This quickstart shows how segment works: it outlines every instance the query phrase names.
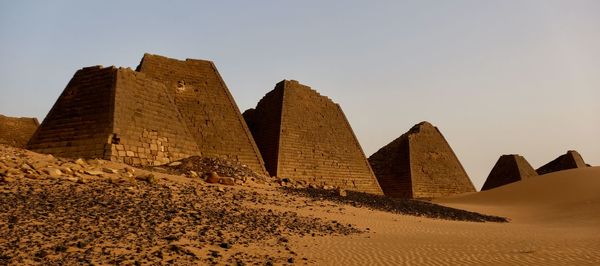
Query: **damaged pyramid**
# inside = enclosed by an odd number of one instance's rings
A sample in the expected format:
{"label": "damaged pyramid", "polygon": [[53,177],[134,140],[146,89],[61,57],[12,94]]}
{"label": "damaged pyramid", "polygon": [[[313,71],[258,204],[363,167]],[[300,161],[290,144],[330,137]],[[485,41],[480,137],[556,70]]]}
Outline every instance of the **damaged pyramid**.
{"label": "damaged pyramid", "polygon": [[397,198],[428,198],[441,197],[475,191],[474,187],[463,167],[446,140],[438,129],[428,122],[421,122],[413,127],[406,133],[380,149],[368,158],[385,195]]}
{"label": "damaged pyramid", "polygon": [[84,68],[77,71],[28,144],[28,148],[35,151],[66,157],[101,158],[136,165],[159,165],[193,155],[230,158],[239,162],[260,173],[266,173],[260,154],[237,106],[212,61],[189,59],[182,61],[155,55],[145,54],[140,64],[135,71],[130,69],[98,66]]}

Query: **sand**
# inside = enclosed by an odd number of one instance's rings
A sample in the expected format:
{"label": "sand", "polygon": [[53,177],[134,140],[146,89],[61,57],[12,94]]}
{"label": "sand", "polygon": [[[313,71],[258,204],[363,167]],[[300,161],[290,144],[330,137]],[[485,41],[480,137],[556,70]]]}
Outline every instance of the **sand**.
{"label": "sand", "polygon": [[[31,193],[34,197],[18,204],[16,209],[6,202],[4,208],[15,214],[29,211],[44,212],[40,196],[53,198],[60,211],[33,219],[24,214],[12,223],[6,214],[0,214],[0,234],[10,238],[0,239],[0,248],[5,252],[0,258],[10,265],[30,264],[45,265],[91,260],[97,265],[107,265],[120,260],[125,265],[137,261],[148,264],[200,265],[233,265],[237,262],[244,262],[248,265],[375,265],[600,265],[600,167],[566,170],[529,179],[487,191],[434,200],[438,204],[456,208],[510,218],[509,223],[455,221],[404,215],[291,194],[274,183],[246,183],[234,186],[207,184],[200,179],[192,179],[180,175],[156,174],[156,183],[149,184],[143,181],[120,177],[127,165],[101,161],[100,166],[118,169],[120,174],[106,174],[100,178],[80,173],[78,178],[67,176],[53,178],[43,175],[18,173],[1,184],[5,198],[15,198],[15,190]],[[2,147],[4,166],[14,161],[29,161],[34,167],[42,163],[67,165],[71,162],[29,152]],[[132,238],[115,235],[126,224],[132,224],[134,231],[148,226],[148,221],[156,220],[163,228],[152,235],[140,231]],[[148,216],[149,220],[139,221],[132,215],[113,211],[141,204],[134,214]],[[106,216],[101,227],[86,224],[91,214]],[[89,197],[100,199],[97,188],[110,194],[109,201],[92,201]],[[61,200],[61,193],[75,193],[80,200]],[[32,254],[38,252],[44,248],[48,255],[36,260]],[[64,226],[74,215],[79,217],[79,224]],[[28,237],[13,238],[28,230],[32,232]],[[44,221],[57,224],[37,225],[31,221]],[[92,228],[95,236],[91,238],[84,228]],[[102,204],[112,204],[109,210],[100,210]],[[219,247],[224,243],[232,243],[230,248]],[[178,230],[177,239],[171,239],[171,235]],[[83,240],[89,241],[83,246],[78,244]],[[44,234],[49,230],[60,234]],[[160,193],[171,196],[162,199]],[[76,209],[88,205],[94,208]],[[39,241],[47,244],[36,247]],[[136,174],[145,172],[137,168]]]}
{"label": "sand", "polygon": [[353,237],[329,237],[304,239],[298,252],[314,258],[320,265],[600,265],[600,166],[591,168],[567,170],[533,178],[495,189],[451,198],[439,199],[435,201],[444,205],[482,213],[510,217],[511,223],[477,223],[427,219],[347,207],[343,214],[330,214],[313,211],[318,216],[354,224],[360,228],[369,227],[372,233]]}

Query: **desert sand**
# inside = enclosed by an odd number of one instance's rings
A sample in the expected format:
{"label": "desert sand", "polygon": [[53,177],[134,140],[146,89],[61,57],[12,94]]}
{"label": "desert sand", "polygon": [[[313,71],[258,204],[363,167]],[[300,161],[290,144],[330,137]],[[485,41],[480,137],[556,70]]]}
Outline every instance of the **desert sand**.
{"label": "desert sand", "polygon": [[321,265],[599,265],[600,258],[600,167],[567,170],[532,178],[487,191],[454,197],[434,200],[435,202],[451,207],[511,218],[509,223],[479,223],[439,220],[398,215],[361,209],[347,208],[343,214],[318,213],[318,216],[354,224],[360,228],[369,227],[371,234],[349,237],[328,237],[305,239],[298,252],[316,258]]}
{"label": "desert sand", "polygon": [[[451,215],[442,220],[420,216],[418,208],[412,215],[377,210],[360,205],[290,193],[287,189],[297,188],[279,180],[250,178],[242,182],[236,179],[236,185],[210,184],[198,176],[189,176],[156,169],[134,169],[127,165],[99,160],[78,160],[58,158],[0,145],[0,167],[4,174],[0,183],[1,212],[0,217],[0,264],[13,265],[116,265],[417,265],[599,265],[600,258],[600,167],[566,170],[529,179],[487,191],[434,200],[438,204],[480,213],[507,217],[511,222],[475,222],[448,220],[463,213],[443,210]],[[46,170],[55,168],[63,169],[59,175]]]}

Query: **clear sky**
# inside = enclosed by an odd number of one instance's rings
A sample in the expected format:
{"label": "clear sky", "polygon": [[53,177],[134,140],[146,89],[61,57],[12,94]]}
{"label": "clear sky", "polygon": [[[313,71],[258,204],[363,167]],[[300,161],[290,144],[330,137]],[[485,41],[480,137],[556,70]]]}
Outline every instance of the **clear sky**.
{"label": "clear sky", "polygon": [[104,1],[0,1],[0,114],[43,118],[77,69],[93,65],[136,67],[145,52],[181,59],[190,58],[213,60],[242,111],[252,106],[281,79],[294,79],[310,86],[341,104],[367,156],[407,131],[414,124],[426,120],[438,126],[460,159],[477,188],[481,187],[493,165],[501,154],[517,153],[522,155],[536,168],[570,149],[577,149],[588,163],[600,166],[600,1],[563,0],[431,1]]}

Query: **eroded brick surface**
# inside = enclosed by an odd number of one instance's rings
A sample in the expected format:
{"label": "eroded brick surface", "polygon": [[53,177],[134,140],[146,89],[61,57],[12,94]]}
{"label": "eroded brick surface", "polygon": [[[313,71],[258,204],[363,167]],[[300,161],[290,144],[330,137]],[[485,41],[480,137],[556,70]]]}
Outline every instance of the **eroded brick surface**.
{"label": "eroded brick surface", "polygon": [[105,145],[109,143],[112,132],[112,115],[114,107],[114,94],[117,69],[113,67],[102,68],[101,66],[83,68],[77,71],[28,144],[28,148],[36,152],[54,154],[58,156],[65,157],[106,158],[104,153]]}
{"label": "eroded brick surface", "polygon": [[487,190],[508,184],[538,175],[531,165],[527,161],[524,157],[516,154],[509,155],[502,155],[495,164],[487,178],[481,190]]}
{"label": "eroded brick surface", "polygon": [[385,194],[392,197],[405,198],[433,198],[476,191],[460,162],[443,136],[436,127],[427,122],[423,122],[412,127],[409,131],[379,150],[369,157],[369,161]]}
{"label": "eroded brick surface", "polygon": [[256,109],[245,112],[245,116],[263,156],[267,168],[271,175],[302,180],[317,184],[324,184],[336,186],[352,190],[381,194],[381,190],[370,168],[362,150],[347,120],[339,106],[328,98],[319,94],[307,86],[300,84],[296,81],[289,81],[285,80],[277,84],[274,90],[268,93],[258,104]]}
{"label": "eroded brick surface", "polygon": [[20,117],[22,118],[3,116],[5,115],[0,115],[0,144],[4,144],[12,146],[21,148],[25,147],[27,143],[36,130],[39,125],[38,119],[34,118],[30,118]]}
{"label": "eroded brick surface", "polygon": [[182,61],[155,55],[146,54],[137,69],[149,77],[164,84],[170,92],[187,128],[203,155],[227,158],[237,160],[260,173],[266,173],[262,159],[248,128],[240,112],[229,91],[214,65],[211,61],[189,59]]}
{"label": "eroded brick surface", "polygon": [[40,127],[39,131],[32,139],[29,148],[39,152],[55,154],[66,157],[102,158],[137,165],[156,165],[166,163],[192,155],[198,155],[228,158],[239,162],[260,173],[266,173],[260,154],[240,113],[228,90],[212,62],[188,59],[184,61],[146,54],[136,71],[130,69],[93,67],[81,69],[77,72]]}

